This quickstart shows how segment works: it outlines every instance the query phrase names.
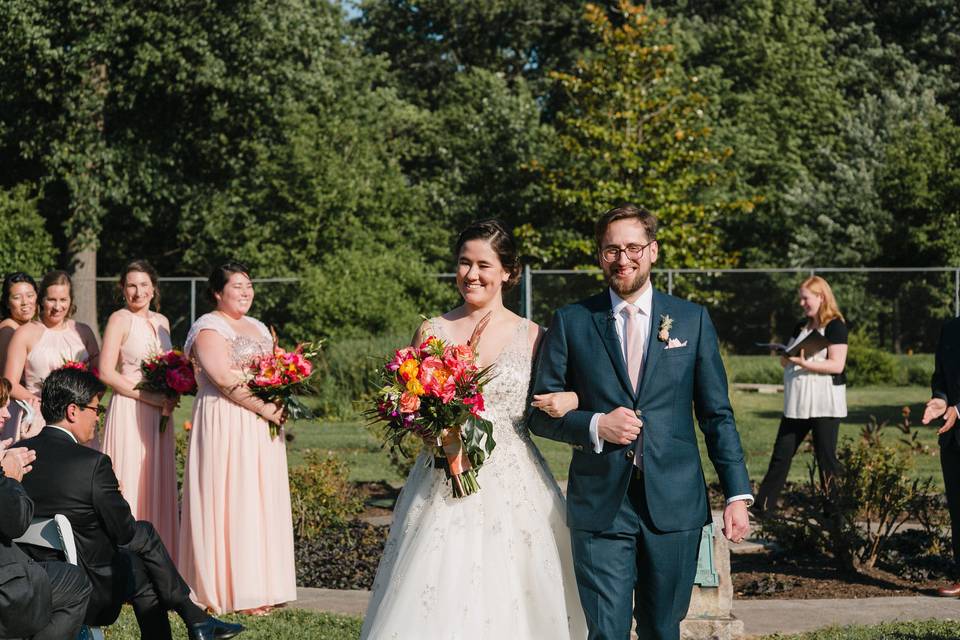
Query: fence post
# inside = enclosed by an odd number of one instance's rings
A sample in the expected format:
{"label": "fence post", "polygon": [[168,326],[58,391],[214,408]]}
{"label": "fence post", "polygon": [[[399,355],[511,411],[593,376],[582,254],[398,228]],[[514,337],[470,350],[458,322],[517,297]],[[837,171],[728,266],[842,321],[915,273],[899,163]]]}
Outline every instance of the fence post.
{"label": "fence post", "polygon": [[196,279],[190,279],[190,321],[191,327],[196,319]]}
{"label": "fence post", "polygon": [[672,295],[673,291],[673,287],[674,273],[672,269],[667,269],[668,281],[668,295]]}
{"label": "fence post", "polygon": [[524,265],[523,272],[523,307],[524,315],[527,320],[532,320],[532,294],[533,290],[532,283],[532,271],[529,265]]}
{"label": "fence post", "polygon": [[960,318],[960,268],[955,269],[955,316]]}

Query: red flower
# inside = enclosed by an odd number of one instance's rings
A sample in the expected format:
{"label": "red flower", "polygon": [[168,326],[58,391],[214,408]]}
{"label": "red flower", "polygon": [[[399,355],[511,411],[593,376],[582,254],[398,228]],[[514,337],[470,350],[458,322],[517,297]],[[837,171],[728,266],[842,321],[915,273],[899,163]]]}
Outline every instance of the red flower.
{"label": "red flower", "polygon": [[480,413],[484,410],[484,402],[482,394],[477,394],[472,396],[468,396],[463,399],[463,403],[469,407],[470,407],[470,413],[479,417]]}

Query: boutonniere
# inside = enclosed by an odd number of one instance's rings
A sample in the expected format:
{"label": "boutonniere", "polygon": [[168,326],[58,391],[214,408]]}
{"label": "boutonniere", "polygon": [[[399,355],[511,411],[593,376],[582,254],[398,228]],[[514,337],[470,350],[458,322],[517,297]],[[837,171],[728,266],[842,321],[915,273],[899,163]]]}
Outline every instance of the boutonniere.
{"label": "boutonniere", "polygon": [[670,330],[672,329],[673,319],[668,315],[660,315],[660,322],[657,337],[660,342],[668,342],[670,338]]}

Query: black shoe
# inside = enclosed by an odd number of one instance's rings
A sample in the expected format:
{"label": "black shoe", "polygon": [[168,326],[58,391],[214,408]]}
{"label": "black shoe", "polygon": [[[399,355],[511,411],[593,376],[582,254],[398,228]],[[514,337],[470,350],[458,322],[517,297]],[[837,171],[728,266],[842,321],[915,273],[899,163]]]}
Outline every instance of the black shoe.
{"label": "black shoe", "polygon": [[224,622],[210,616],[205,622],[190,625],[188,629],[188,636],[190,640],[214,640],[231,638],[242,632],[244,629],[243,625]]}

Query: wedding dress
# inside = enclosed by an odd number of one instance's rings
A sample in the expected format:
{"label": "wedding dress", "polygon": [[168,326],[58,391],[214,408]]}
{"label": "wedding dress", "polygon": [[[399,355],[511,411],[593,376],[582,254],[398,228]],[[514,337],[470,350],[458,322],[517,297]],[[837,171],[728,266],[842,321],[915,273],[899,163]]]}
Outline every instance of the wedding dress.
{"label": "wedding dress", "polygon": [[[361,638],[375,640],[470,640],[542,638],[586,638],[587,631],[576,588],[563,498],[545,461],[532,442],[524,423],[531,372],[531,348],[528,321],[524,320],[495,363],[495,377],[486,385],[484,417],[492,422],[496,447],[478,473],[479,492],[463,498],[453,498],[444,471],[431,467],[432,456],[422,452],[411,471],[395,506],[393,523],[376,576]],[[429,321],[432,334],[450,342],[436,320]]]}

